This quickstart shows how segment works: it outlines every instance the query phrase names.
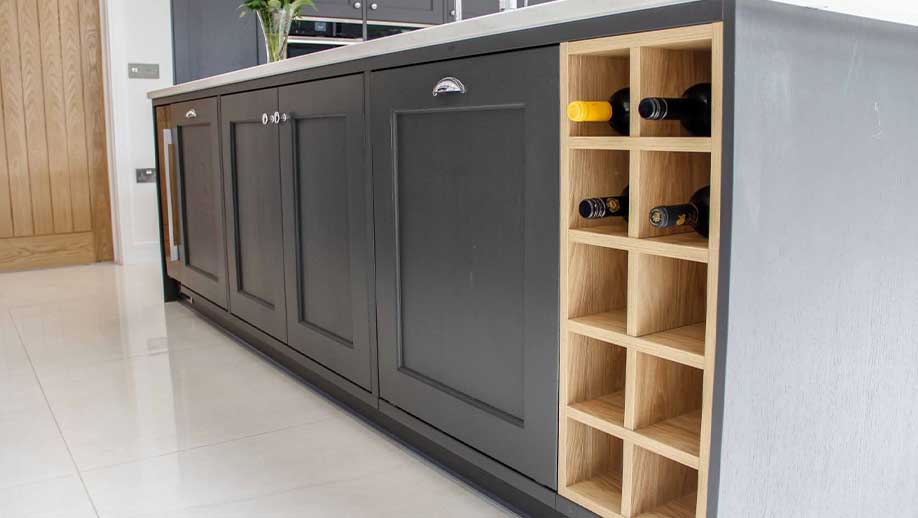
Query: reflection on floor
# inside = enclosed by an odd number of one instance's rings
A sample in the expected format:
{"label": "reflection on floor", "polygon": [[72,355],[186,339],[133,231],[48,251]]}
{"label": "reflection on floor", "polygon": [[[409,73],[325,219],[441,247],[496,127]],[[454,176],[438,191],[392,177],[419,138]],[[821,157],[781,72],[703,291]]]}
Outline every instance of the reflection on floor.
{"label": "reflection on floor", "polygon": [[181,306],[161,303],[161,283],[157,265],[122,267],[109,264],[0,275],[0,517],[183,517],[241,518],[246,517],[499,517],[513,514],[335,406]]}

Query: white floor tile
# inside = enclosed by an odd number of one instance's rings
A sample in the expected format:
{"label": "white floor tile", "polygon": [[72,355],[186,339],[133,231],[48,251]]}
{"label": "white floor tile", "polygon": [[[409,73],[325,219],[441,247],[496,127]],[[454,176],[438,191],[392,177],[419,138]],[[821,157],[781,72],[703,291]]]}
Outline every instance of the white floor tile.
{"label": "white floor tile", "polygon": [[92,518],[96,516],[95,512],[81,482],[77,476],[69,476],[21,486],[0,490],[0,517],[7,518]]}
{"label": "white floor tile", "polygon": [[90,471],[83,474],[89,492],[101,517],[120,517],[163,512],[266,495],[305,486],[351,479],[376,473],[385,473],[414,459],[374,431],[350,417],[342,417],[218,445],[206,447],[113,467]]}
{"label": "white floor tile", "polygon": [[0,488],[6,488],[74,474],[76,473],[69,453],[50,412],[46,408],[9,413],[0,418]]}
{"label": "white floor tile", "polygon": [[437,469],[420,461],[396,469],[359,478],[300,488],[284,492],[210,506],[193,507],[170,512],[145,515],[141,518],[308,518],[468,518],[473,517],[486,518],[510,517],[515,515],[496,503],[463,487]]}
{"label": "white floor tile", "polygon": [[79,468],[85,470],[122,463],[264,433],[329,418],[341,412],[328,402],[252,352],[225,337],[221,347],[189,349],[130,359],[97,363],[41,376],[45,392]]}

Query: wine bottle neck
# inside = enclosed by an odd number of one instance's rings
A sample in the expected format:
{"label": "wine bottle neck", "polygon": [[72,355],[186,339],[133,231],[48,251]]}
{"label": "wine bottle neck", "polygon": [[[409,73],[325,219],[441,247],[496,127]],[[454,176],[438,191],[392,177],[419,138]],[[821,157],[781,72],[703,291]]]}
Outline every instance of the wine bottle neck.
{"label": "wine bottle neck", "polygon": [[693,226],[697,224],[699,220],[699,212],[697,207],[693,203],[658,207],[652,209],[650,215],[650,221],[652,225],[657,228],[667,228],[675,226]]}

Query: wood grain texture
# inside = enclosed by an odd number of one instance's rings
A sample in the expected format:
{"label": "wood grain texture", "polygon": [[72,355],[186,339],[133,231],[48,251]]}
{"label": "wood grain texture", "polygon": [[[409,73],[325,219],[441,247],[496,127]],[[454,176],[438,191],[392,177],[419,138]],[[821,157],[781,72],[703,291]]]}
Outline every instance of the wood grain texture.
{"label": "wood grain texture", "polygon": [[33,230],[36,235],[47,235],[55,232],[51,195],[51,179],[49,170],[48,149],[45,116],[41,34],[38,21],[37,1],[29,0],[19,0],[17,9],[19,26],[22,92],[25,120],[27,156],[32,204]]}
{"label": "wood grain texture", "polygon": [[44,98],[44,110],[47,144],[47,165],[50,178],[53,227],[54,233],[67,233],[73,230],[72,206],[69,163],[66,151],[68,141],[65,104],[59,14],[58,0],[44,0],[38,3],[38,18],[41,47],[42,78]]}
{"label": "wood grain texture", "polygon": [[101,58],[101,40],[98,2],[93,0],[81,0],[80,9],[80,27],[82,46],[82,53],[84,102],[86,117],[86,132],[89,163],[93,231],[95,235],[96,255],[99,261],[112,260],[114,256],[111,215],[110,188],[109,184],[106,139],[103,72]]}
{"label": "wood grain texture", "polygon": [[95,261],[94,242],[94,236],[92,232],[0,239],[0,272],[16,271],[29,269],[46,268],[91,263]]}
{"label": "wood grain texture", "polygon": [[704,322],[707,311],[706,300],[707,276],[707,268],[705,264],[645,254],[634,253],[629,256],[628,323],[629,335],[640,336]]}
{"label": "wood grain texture", "polygon": [[[720,23],[562,44],[561,49],[561,351],[561,413],[559,449],[559,486],[562,494],[602,516],[706,517],[707,480],[712,396],[708,383],[714,378],[712,330],[716,324],[717,256],[719,233],[719,194],[722,102],[722,28]],[[609,84],[622,81],[621,63],[627,61],[633,106],[645,95],[678,96],[695,82],[713,82],[712,137],[689,137],[678,124],[650,125],[632,113],[631,137],[615,136],[610,128],[578,127],[566,120],[566,104],[578,91],[609,95]],[[646,216],[652,206],[685,202],[695,190],[710,183],[712,190],[712,221],[709,240],[685,229],[658,231],[649,227]],[[580,221],[575,209],[581,198],[611,193],[590,192],[617,187],[626,155],[631,202],[631,224]],[[621,478],[615,478],[615,491],[607,491],[606,475],[582,476],[594,462],[594,451],[582,447],[597,432],[621,441]],[[600,344],[617,348],[615,366],[604,369],[583,363],[592,357],[602,364]],[[623,388],[620,350],[625,350]],[[602,175],[612,169],[611,178]]]}
{"label": "wood grain texture", "polygon": [[623,461],[623,444],[622,440],[575,421],[569,421],[566,447],[572,459],[576,460],[566,469],[567,477],[559,487],[561,494],[577,503],[587,506],[604,517],[619,517],[621,510],[621,488]]}
{"label": "wood grain texture", "polygon": [[709,221],[709,254],[707,288],[707,309],[705,331],[705,362],[703,384],[702,409],[700,427],[700,440],[697,503],[695,515],[702,518],[707,516],[709,477],[716,357],[717,331],[719,266],[721,223],[723,131],[723,84],[724,40],[722,23],[713,24],[712,39],[712,137],[711,170],[710,181],[711,199]]}
{"label": "wood grain texture", "polygon": [[86,129],[86,112],[84,106],[83,73],[83,57],[81,45],[80,22],[80,0],[59,0],[60,16],[62,68],[67,141],[66,152],[68,159],[73,226],[75,231],[84,231],[92,229],[92,213]]}
{"label": "wood grain texture", "polygon": [[627,302],[628,272],[628,252],[577,244],[571,244],[570,249],[570,256],[568,264],[569,276],[569,317],[574,318],[624,308]]}
{"label": "wood grain texture", "polygon": [[[13,237],[90,235],[95,258],[108,261],[113,257],[105,124],[100,34],[99,3],[89,0],[0,0],[0,78],[0,240]],[[43,245],[29,248],[29,256],[48,250],[50,265],[59,264],[62,253],[54,246]],[[6,269],[43,264],[33,256],[23,261],[17,253],[6,256],[11,263],[0,267]],[[85,263],[81,248],[79,253],[63,254]],[[11,249],[21,250],[18,244]]]}
{"label": "wood grain texture", "polygon": [[[576,100],[591,101],[603,101],[607,100],[620,89],[628,86],[630,72],[627,48],[622,56],[595,56],[573,55],[569,56],[569,64],[568,103]],[[611,136],[618,134],[607,122],[570,122],[571,136]],[[561,114],[566,118],[566,112]]]}
{"label": "wood grain texture", "polygon": [[4,124],[13,226],[15,236],[33,236],[32,200],[25,126],[20,55],[18,8],[15,0],[0,0],[0,34],[4,34],[0,41],[0,85],[2,85]]}
{"label": "wood grain texture", "polygon": [[632,515],[640,516],[646,513],[657,513],[664,512],[667,506],[678,500],[680,507],[692,509],[694,502],[693,498],[697,487],[697,471],[651,452],[640,448],[635,448],[632,467],[633,471],[631,510]]}

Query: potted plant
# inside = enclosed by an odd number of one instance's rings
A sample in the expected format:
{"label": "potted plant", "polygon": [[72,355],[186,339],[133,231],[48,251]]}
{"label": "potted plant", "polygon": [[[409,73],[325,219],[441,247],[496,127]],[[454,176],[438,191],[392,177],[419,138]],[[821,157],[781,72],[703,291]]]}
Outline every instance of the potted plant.
{"label": "potted plant", "polygon": [[[273,62],[285,59],[287,55],[287,46],[290,28],[293,21],[307,5],[317,10],[312,0],[246,0],[239,6],[253,12],[257,15],[264,35],[268,61]],[[241,16],[245,15],[246,11],[242,11]]]}

